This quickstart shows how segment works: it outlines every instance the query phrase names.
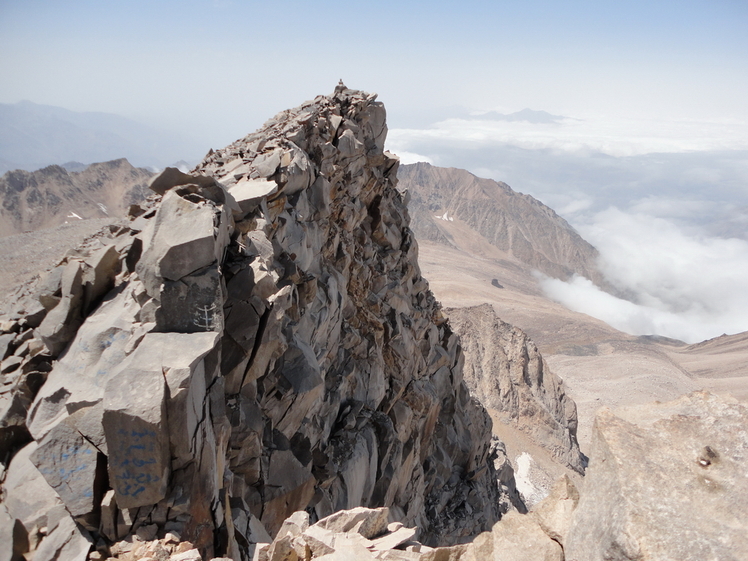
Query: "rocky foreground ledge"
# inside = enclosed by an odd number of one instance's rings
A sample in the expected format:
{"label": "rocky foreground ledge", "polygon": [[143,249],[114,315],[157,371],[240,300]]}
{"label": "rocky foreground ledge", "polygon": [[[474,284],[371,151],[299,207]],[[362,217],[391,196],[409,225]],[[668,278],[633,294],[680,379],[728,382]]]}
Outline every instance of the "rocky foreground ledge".
{"label": "rocky foreground ledge", "polygon": [[[260,561],[299,561],[303,560],[352,561],[384,560],[421,561],[693,561],[709,559],[735,561],[748,558],[748,480],[745,469],[748,462],[748,408],[700,391],[669,403],[635,407],[613,412],[604,408],[597,414],[589,472],[579,491],[566,475],[557,481],[549,496],[524,515],[514,511],[469,543],[431,549],[417,541],[418,530],[392,521],[392,513],[386,508],[373,509],[361,508],[338,512],[312,525],[306,512],[297,512],[284,522],[274,540],[251,546],[251,558]],[[177,561],[201,561],[198,550],[169,536],[157,541],[128,540],[114,547],[120,559],[131,561],[150,559]]]}

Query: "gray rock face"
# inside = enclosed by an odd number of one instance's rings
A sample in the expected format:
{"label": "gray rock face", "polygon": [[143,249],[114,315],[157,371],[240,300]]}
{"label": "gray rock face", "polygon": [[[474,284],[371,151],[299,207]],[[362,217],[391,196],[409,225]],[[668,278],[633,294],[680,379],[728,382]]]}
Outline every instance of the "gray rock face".
{"label": "gray rock face", "polygon": [[88,441],[68,422],[60,422],[40,442],[35,451],[31,454],[30,459],[48,483],[57,493],[66,505],[68,510],[73,517],[84,517],[98,508],[98,502],[101,498],[96,490],[97,449]]}
{"label": "gray rock face", "polygon": [[107,443],[109,476],[110,484],[114,490],[117,503],[120,508],[133,508],[156,503],[166,496],[170,467],[169,444],[164,376],[160,369],[146,369],[144,364],[140,369],[124,369],[106,385],[104,397],[102,423]]}
{"label": "gray rock face", "polygon": [[[462,377],[462,351],[417,266],[417,250],[404,201],[396,189],[398,160],[384,150],[386,112],[374,96],[340,87],[329,97],[321,97],[271,119],[261,130],[213,153],[190,175],[168,169],[151,182],[155,195],[131,211],[131,221],[107,239],[70,254],[59,270],[41,282],[35,306],[4,324],[4,347],[26,349],[21,361],[2,363],[10,376],[17,370],[26,376],[37,363],[44,377],[8,415],[26,436],[7,445],[9,455],[32,437],[34,481],[57,498],[84,540],[88,528],[105,549],[116,540],[161,538],[172,532],[203,556],[230,555],[237,561],[249,558],[260,535],[276,535],[289,515],[305,509],[312,524],[340,510],[357,507],[388,507],[392,517],[418,529],[426,543],[455,542],[490,528],[500,515],[500,500],[490,444],[490,418],[470,396]],[[77,555],[88,548],[63,520],[48,538],[37,532],[29,547],[40,555]],[[18,452],[4,485],[9,515],[33,534],[38,515],[23,510],[16,467]],[[405,543],[413,532],[397,529],[380,545]],[[32,349],[43,343],[43,353],[32,358]],[[21,396],[14,388],[0,395]]]}
{"label": "gray rock face", "polygon": [[737,561],[748,557],[748,480],[745,473],[748,460],[748,408],[703,392],[695,392],[672,402],[618,410],[615,414],[604,408],[596,416],[590,465],[566,542],[567,558],[591,560],[693,560],[716,559]]}
{"label": "gray rock face", "polygon": [[523,331],[500,320],[489,303],[478,307],[445,309],[451,325],[460,337],[465,356],[464,377],[471,392],[487,407],[495,411],[504,423],[518,428],[530,436],[536,443],[545,448],[560,462],[580,473],[584,473],[584,459],[576,439],[577,419],[576,404],[566,393],[563,381],[552,372],[532,341]]}

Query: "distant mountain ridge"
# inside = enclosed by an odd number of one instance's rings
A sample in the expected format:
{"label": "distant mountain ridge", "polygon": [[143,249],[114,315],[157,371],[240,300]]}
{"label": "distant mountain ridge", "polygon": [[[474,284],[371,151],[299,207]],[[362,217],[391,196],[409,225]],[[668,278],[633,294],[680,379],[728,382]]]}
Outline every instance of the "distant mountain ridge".
{"label": "distant mountain ridge", "polygon": [[476,116],[480,119],[484,119],[511,122],[525,122],[533,124],[556,124],[568,117],[551,114],[545,111],[537,111],[527,108],[510,114],[504,114],[492,111]]}
{"label": "distant mountain ridge", "polygon": [[30,171],[54,164],[60,165],[73,161],[87,164],[111,160],[124,156],[137,165],[162,167],[182,158],[198,157],[202,149],[185,139],[166,134],[132,120],[113,114],[98,112],[76,112],[62,108],[23,101],[15,104],[0,104],[0,172],[21,169]]}
{"label": "distant mountain ridge", "polygon": [[91,165],[79,172],[70,172],[61,166],[54,165],[32,172],[17,170],[8,172],[0,178],[0,198],[2,202],[0,209],[0,237],[57,226],[73,220],[124,216],[130,204],[142,200],[147,194],[147,183],[153,175],[149,170],[133,167],[125,158]]}
{"label": "distant mountain ridge", "polygon": [[424,162],[401,166],[398,173],[399,188],[409,190],[411,201],[409,205],[412,218],[412,227],[419,239],[425,239],[459,248],[465,241],[457,241],[452,233],[451,224],[456,220],[465,224],[493,246],[551,277],[567,280],[576,274],[586,277],[602,287],[607,285],[597,268],[598,251],[587,242],[563,219],[550,208],[528,195],[513,191],[507,184],[477,177],[467,171],[454,168],[440,168]]}

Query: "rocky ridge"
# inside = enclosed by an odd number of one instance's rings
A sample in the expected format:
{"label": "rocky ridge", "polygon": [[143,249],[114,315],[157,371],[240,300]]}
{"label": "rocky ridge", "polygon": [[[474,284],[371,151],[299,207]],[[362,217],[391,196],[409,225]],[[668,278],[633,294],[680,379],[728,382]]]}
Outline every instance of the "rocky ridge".
{"label": "rocky ridge", "polygon": [[410,193],[410,208],[412,216],[412,226],[419,240],[429,240],[462,249],[462,245],[451,233],[450,223],[456,220],[465,224],[486,241],[509,255],[549,276],[565,280],[576,274],[587,278],[606,289],[610,288],[597,269],[597,250],[587,242],[563,219],[550,208],[528,195],[515,192],[507,184],[477,177],[465,170],[438,167],[423,162],[400,167],[399,186]]}
{"label": "rocky ridge", "polygon": [[416,248],[404,200],[395,188],[398,160],[383,150],[386,129],[384,108],[373,96],[339,87],[331,97],[319,97],[268,122],[260,131],[208,156],[191,176],[169,168],[151,183],[151,201],[131,209],[131,221],[91,241],[44,277],[2,321],[3,387],[0,399],[0,440],[6,469],[3,483],[4,531],[12,533],[17,550],[34,551],[33,559],[84,559],[93,545],[101,555],[110,555],[116,541],[174,536],[192,545],[205,559],[219,554],[246,560],[265,529],[274,537],[292,512],[306,510],[312,522],[360,505],[388,507],[390,518],[418,528],[421,541],[433,545],[463,540],[490,527],[500,517],[501,501],[490,440],[490,420],[462,381],[462,351],[418,269]]}
{"label": "rocky ridge", "polygon": [[0,177],[0,196],[3,202],[0,212],[0,237],[61,225],[66,222],[92,218],[119,217],[126,216],[129,205],[141,201],[148,193],[147,184],[154,174],[146,169],[133,167],[125,158],[106,162],[93,164],[78,172],[70,172],[61,166],[54,165],[32,172],[20,170],[10,171]]}
{"label": "rocky ridge", "polygon": [[[588,560],[639,561],[724,559],[728,561],[744,559],[748,549],[745,537],[745,500],[748,495],[743,472],[748,446],[744,429],[748,422],[748,410],[742,404],[697,391],[672,402],[623,409],[614,413],[605,408],[598,414],[595,426],[595,441],[588,476],[579,488],[566,476],[559,477],[548,496],[525,515],[513,511],[468,543],[432,548],[417,541],[418,530],[391,521],[391,512],[385,507],[344,509],[314,523],[307,512],[298,511],[285,520],[274,539],[258,531],[259,542],[251,546],[252,559],[259,561],[370,561],[376,559],[398,561],[571,561]],[[154,559],[165,561],[203,561],[198,549],[170,533],[156,540],[142,528],[137,534],[112,546],[112,552],[123,561]]]}

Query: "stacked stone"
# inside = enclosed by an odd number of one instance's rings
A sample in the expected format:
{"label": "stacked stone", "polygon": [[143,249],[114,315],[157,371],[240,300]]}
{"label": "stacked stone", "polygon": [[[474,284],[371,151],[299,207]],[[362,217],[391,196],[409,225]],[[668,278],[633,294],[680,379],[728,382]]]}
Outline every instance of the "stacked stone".
{"label": "stacked stone", "polygon": [[49,275],[31,308],[5,321],[3,373],[2,440],[6,467],[0,511],[0,532],[13,537],[13,557],[32,550],[34,560],[84,559],[93,546],[99,557],[113,554],[110,545],[139,535],[164,540],[168,534],[189,543],[207,560],[218,554],[245,560],[267,529],[274,536],[291,513],[305,509],[313,522],[343,509],[388,506],[393,519],[420,529],[420,540],[429,544],[458,541],[488,528],[499,518],[499,499],[490,449],[490,418],[471,398],[462,379],[462,352],[417,266],[417,250],[404,201],[395,188],[398,159],[383,151],[386,128],[384,107],[372,96],[340,86],[331,97],[321,97],[271,119],[260,131],[208,156],[191,176],[169,168],[152,182],[153,200],[131,209],[130,223],[112,243],[66,261]]}

